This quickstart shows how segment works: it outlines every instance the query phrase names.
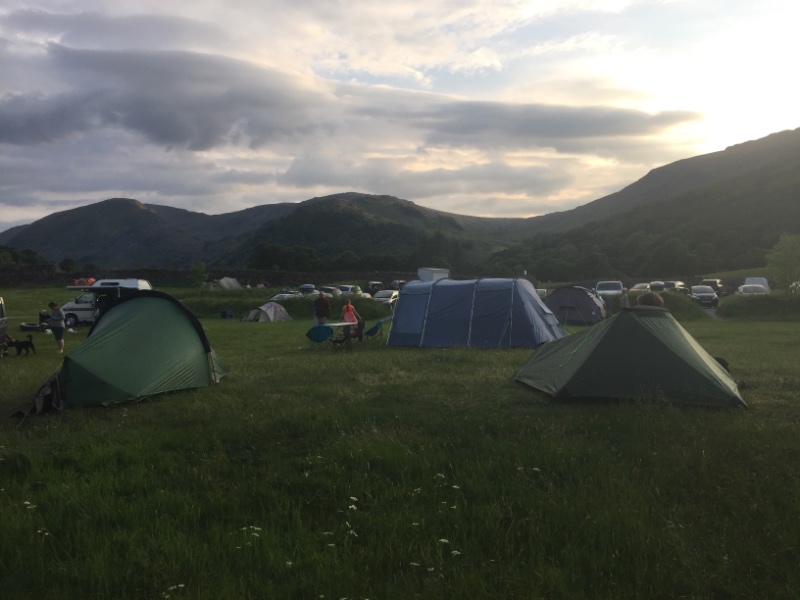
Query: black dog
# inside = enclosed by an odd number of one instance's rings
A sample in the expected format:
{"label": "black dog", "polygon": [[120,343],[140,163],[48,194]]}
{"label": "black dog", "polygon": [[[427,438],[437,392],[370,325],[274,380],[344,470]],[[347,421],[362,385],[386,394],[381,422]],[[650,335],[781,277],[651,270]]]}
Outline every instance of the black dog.
{"label": "black dog", "polygon": [[15,340],[7,337],[6,343],[8,347],[12,347],[16,348],[16,355],[18,356],[24,351],[27,356],[32,350],[35,355],[36,353],[35,346],[34,346],[31,335],[27,335],[28,339],[27,341],[21,340]]}

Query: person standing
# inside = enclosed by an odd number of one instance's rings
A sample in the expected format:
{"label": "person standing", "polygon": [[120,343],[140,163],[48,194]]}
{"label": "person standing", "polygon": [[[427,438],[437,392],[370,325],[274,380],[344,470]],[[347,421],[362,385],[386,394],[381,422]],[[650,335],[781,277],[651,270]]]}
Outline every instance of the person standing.
{"label": "person standing", "polygon": [[60,306],[56,302],[52,301],[47,305],[51,310],[49,323],[49,327],[52,331],[57,344],[58,353],[63,353],[64,349],[65,316]]}
{"label": "person standing", "polygon": [[317,325],[325,324],[330,314],[330,303],[325,296],[324,292],[320,291],[318,298],[313,302],[314,320],[314,324]]}
{"label": "person standing", "polygon": [[345,335],[348,336],[357,337],[359,341],[363,341],[363,337],[364,321],[356,310],[349,299],[345,299],[342,311],[342,320],[348,323],[353,323],[356,327],[355,333],[350,326],[345,326]]}

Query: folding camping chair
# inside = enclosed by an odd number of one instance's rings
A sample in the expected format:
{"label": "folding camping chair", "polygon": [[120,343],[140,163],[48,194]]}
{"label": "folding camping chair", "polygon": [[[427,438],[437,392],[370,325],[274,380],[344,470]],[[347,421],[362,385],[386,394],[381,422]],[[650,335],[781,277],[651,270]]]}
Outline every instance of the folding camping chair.
{"label": "folding camping chair", "polygon": [[310,348],[323,347],[326,343],[330,342],[334,331],[330,326],[324,325],[318,325],[313,327],[306,332],[306,337],[311,341]]}
{"label": "folding camping chair", "polygon": [[386,317],[375,322],[369,329],[365,330],[363,334],[364,340],[379,339],[383,338],[383,325],[384,321],[391,320],[391,317]]}

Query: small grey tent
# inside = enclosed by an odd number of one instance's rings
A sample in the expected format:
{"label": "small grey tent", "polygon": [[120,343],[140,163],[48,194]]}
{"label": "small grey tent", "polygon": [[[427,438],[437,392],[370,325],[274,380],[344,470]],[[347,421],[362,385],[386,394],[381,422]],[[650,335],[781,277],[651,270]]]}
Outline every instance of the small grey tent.
{"label": "small grey tent", "polygon": [[722,407],[746,407],[730,374],[663,308],[639,306],[625,309],[590,328],[539,347],[516,375],[517,381],[560,399],[616,399],[659,398],[678,403]]}
{"label": "small grey tent", "polygon": [[608,312],[605,304],[601,298],[590,289],[579,286],[564,286],[552,290],[545,300],[545,304],[555,315],[562,325],[593,325],[608,317]]}
{"label": "small grey tent", "polygon": [[202,284],[201,288],[203,291],[226,290],[239,290],[244,289],[237,279],[228,277],[224,277],[220,279],[206,282]]}
{"label": "small grey tent", "polygon": [[159,291],[143,291],[118,299],[93,325],[85,341],[65,356],[58,378],[61,401],[69,407],[89,405],[110,404],[169,391],[207,386],[217,383],[227,371],[211,347],[201,325],[194,315],[174,297]]}
{"label": "small grey tent", "polygon": [[444,279],[433,281],[410,281],[402,287],[397,301],[387,342],[391,346],[453,347],[457,346],[487,348],[534,347],[566,335],[555,316],[543,303],[529,280],[492,278],[465,280]]}
{"label": "small grey tent", "polygon": [[274,322],[292,320],[292,318],[283,306],[274,302],[269,302],[261,306],[250,311],[242,320],[248,322]]}

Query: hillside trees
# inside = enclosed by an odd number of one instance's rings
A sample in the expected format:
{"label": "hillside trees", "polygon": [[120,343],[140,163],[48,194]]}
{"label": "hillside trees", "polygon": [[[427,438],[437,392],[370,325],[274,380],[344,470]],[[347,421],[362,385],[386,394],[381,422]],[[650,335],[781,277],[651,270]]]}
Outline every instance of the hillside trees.
{"label": "hillside trees", "polygon": [[32,250],[18,250],[11,247],[0,245],[0,266],[25,265],[40,265],[49,263],[42,256]]}
{"label": "hillside trees", "polygon": [[[414,270],[421,266],[432,266],[458,269],[462,272],[469,272],[473,267],[467,257],[468,243],[450,237],[438,231],[431,234],[422,234],[417,237],[417,242],[412,251],[407,253],[387,254],[370,253],[360,256],[353,250],[345,250],[333,256],[320,256],[314,248],[303,246],[287,246],[272,242],[262,242],[255,247],[248,262],[248,268],[261,270],[311,272],[342,271],[347,272],[384,270],[388,271],[405,270]],[[379,248],[386,244],[374,244]]]}
{"label": "hillside trees", "polygon": [[771,275],[775,280],[779,287],[787,289],[795,282],[800,281],[800,235],[796,235],[782,234],[775,246],[767,255],[767,264]]}

